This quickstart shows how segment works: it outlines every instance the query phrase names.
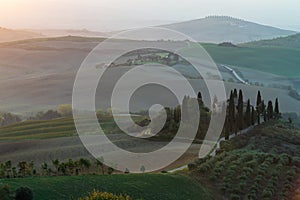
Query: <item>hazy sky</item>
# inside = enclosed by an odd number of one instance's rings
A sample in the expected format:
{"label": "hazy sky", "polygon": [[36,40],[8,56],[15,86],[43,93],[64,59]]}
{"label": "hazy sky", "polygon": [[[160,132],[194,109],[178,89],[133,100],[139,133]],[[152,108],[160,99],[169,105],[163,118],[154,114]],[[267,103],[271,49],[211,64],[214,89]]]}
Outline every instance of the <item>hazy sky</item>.
{"label": "hazy sky", "polygon": [[199,0],[84,0],[0,0],[0,26],[11,28],[65,28],[78,29],[85,28],[93,30],[104,31],[154,25],[200,18],[210,15],[227,15],[240,18],[251,21],[287,29],[291,29],[300,31],[300,0]]}

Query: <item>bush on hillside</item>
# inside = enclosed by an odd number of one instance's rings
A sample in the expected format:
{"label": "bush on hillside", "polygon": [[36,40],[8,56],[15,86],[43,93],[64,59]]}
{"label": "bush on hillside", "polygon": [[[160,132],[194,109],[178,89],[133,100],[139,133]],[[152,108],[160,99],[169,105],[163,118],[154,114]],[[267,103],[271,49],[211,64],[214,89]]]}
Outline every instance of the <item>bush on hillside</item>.
{"label": "bush on hillside", "polygon": [[16,123],[21,121],[21,118],[18,116],[11,113],[1,113],[0,111],[0,126],[5,126]]}
{"label": "bush on hillside", "polygon": [[30,188],[26,187],[21,187],[17,189],[16,192],[15,200],[32,200],[33,198],[33,193]]}
{"label": "bush on hillside", "polygon": [[79,198],[79,200],[131,200],[131,197],[127,195],[119,194],[121,195],[116,195],[111,193],[105,192],[101,192],[94,190],[94,192],[90,193],[87,197],[83,198]]}
{"label": "bush on hillside", "polygon": [[0,188],[0,200],[9,200],[11,199],[10,194],[10,189],[8,185],[2,185]]}

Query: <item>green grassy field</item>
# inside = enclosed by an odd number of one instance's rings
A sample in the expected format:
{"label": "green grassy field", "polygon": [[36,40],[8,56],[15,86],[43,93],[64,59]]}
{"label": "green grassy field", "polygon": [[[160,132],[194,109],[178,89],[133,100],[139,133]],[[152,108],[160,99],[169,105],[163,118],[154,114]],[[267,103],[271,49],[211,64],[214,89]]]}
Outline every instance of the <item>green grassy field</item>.
{"label": "green grassy field", "polygon": [[247,68],[253,69],[274,74],[277,75],[294,78],[295,77],[300,77],[300,72],[299,68],[300,62],[300,50],[299,48],[280,46],[264,46],[260,45],[250,44],[241,45],[241,47],[222,47],[215,44],[202,44],[203,46],[214,60],[215,62],[225,64]]}
{"label": "green grassy field", "polygon": [[[73,119],[71,118],[59,118],[61,119],[47,120],[32,120],[18,123],[4,127],[0,127],[0,141],[14,141],[18,140],[39,139],[44,139],[62,137],[66,137],[73,136],[77,135]],[[121,133],[117,127],[112,117],[108,117],[100,121],[101,126],[106,134],[115,133]],[[141,117],[133,117],[133,120],[139,120]]]}
{"label": "green grassy field", "polygon": [[76,135],[76,132],[73,119],[69,118],[64,118],[66,119],[59,119],[43,121],[41,120],[27,121],[19,123],[14,124],[9,126],[1,127],[0,130],[0,140],[4,141],[7,140],[11,140],[34,139],[44,139],[48,138],[61,137],[72,136]]}
{"label": "green grassy field", "polygon": [[17,187],[26,186],[32,189],[34,193],[34,199],[43,200],[48,200],[77,199],[84,196],[88,193],[93,191],[93,189],[97,189],[100,191],[106,191],[118,194],[118,193],[129,194],[133,199],[155,200],[200,200],[212,199],[209,193],[205,189],[189,178],[181,175],[171,174],[118,174],[114,175],[100,175],[78,176],[54,177],[40,177],[17,179],[6,179],[0,180],[0,183],[5,184],[9,184],[14,191]]}
{"label": "green grassy field", "polygon": [[247,46],[257,46],[274,47],[279,47],[296,48],[300,48],[300,35],[299,33],[297,34],[286,37],[281,37],[269,40],[263,40],[251,42],[244,44]]}

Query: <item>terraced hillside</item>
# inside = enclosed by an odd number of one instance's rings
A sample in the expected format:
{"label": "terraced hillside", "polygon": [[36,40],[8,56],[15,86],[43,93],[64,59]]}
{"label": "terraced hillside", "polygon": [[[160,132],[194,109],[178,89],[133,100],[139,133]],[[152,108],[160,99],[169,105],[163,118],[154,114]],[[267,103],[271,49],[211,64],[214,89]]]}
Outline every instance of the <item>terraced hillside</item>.
{"label": "terraced hillside", "polygon": [[192,174],[201,182],[207,182],[217,189],[220,194],[230,199],[281,199],[291,199],[299,185],[297,185],[297,180],[300,169],[300,151],[299,147],[300,143],[300,130],[287,123],[288,122],[272,122],[257,127],[248,134],[238,136],[221,144],[221,148],[218,155],[214,157],[208,157],[201,159],[189,164],[189,168]]}
{"label": "terraced hillside", "polygon": [[72,118],[67,118],[63,119],[59,119],[43,121],[42,120],[32,121],[27,121],[0,128],[0,141],[24,140],[25,139],[42,139],[60,137],[64,137],[73,136],[77,135],[75,128],[74,122]]}
{"label": "terraced hillside", "polygon": [[[58,118],[60,119],[46,120],[31,120],[13,124],[8,126],[0,127],[0,141],[17,141],[24,140],[45,139],[76,136],[79,134],[77,134],[73,118]],[[118,133],[122,133],[117,127],[116,123],[112,117],[106,117],[102,118],[100,124],[105,134]],[[143,116],[132,116],[133,120],[139,120],[143,119]]]}

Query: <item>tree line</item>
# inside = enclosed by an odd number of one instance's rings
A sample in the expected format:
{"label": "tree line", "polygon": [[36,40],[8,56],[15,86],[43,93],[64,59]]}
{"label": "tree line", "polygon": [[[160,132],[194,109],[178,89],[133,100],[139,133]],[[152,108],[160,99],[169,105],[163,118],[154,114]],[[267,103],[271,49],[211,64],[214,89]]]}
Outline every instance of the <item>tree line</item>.
{"label": "tree line", "polygon": [[243,129],[256,124],[261,124],[262,120],[265,122],[274,119],[278,119],[281,115],[279,109],[279,105],[278,98],[275,99],[274,107],[271,100],[268,101],[267,106],[262,98],[261,93],[262,92],[258,91],[256,99],[256,106],[252,105],[249,98],[245,103],[242,90],[237,91],[237,89],[232,90],[230,93],[230,97],[228,101],[228,105],[227,108],[225,126],[224,124],[225,139],[229,139],[229,134],[233,133],[237,134],[237,132]]}
{"label": "tree line", "polygon": [[89,173],[98,174],[111,174],[115,171],[112,167],[108,167],[103,164],[103,158],[98,159],[94,162],[90,160],[85,158],[81,158],[77,160],[70,159],[66,161],[61,161],[57,159],[52,160],[51,163],[44,162],[41,164],[39,169],[35,167],[34,161],[27,162],[25,161],[21,161],[15,166],[12,165],[12,161],[7,161],[3,163],[0,163],[0,178],[20,178],[34,176],[57,176],[76,175],[91,174]]}
{"label": "tree line", "polygon": [[[196,123],[192,120],[196,118],[195,114],[195,105],[198,104],[200,119],[198,126],[198,130],[197,133],[196,138],[200,140],[204,138],[208,128],[211,117],[210,109],[204,105],[201,92],[199,92],[196,98],[188,96],[184,96],[181,104],[175,107],[168,107],[164,108],[167,116],[166,121],[162,130],[160,126],[156,127],[156,124],[160,124],[161,120],[164,120],[163,115],[158,115],[153,121],[151,129],[153,132],[158,133],[154,137],[161,138],[159,139],[166,138],[168,139],[173,137],[177,132],[181,122],[186,126],[193,125]],[[137,123],[141,126],[145,125],[144,121]]]}
{"label": "tree line", "polygon": [[[200,118],[196,139],[204,140],[212,114],[218,110],[226,110],[226,116],[222,135],[223,134],[227,140],[230,134],[235,133],[246,128],[272,119],[276,119],[280,117],[279,105],[278,98],[276,98],[274,103],[271,101],[265,102],[262,98],[260,90],[259,92],[258,90],[256,104],[252,105],[250,99],[244,100],[243,91],[235,89],[230,92],[229,99],[225,102],[218,102],[216,95],[212,102],[212,110],[205,106],[203,101],[201,92],[199,92],[196,98],[185,96],[182,101],[182,104],[172,108],[165,108],[167,115],[166,123],[160,132],[155,137],[165,137],[174,136],[176,133],[182,119],[187,126],[194,118],[193,114],[195,113],[191,104],[198,103]],[[160,121],[161,119],[159,115],[155,120]],[[154,127],[150,127],[156,132]]]}

